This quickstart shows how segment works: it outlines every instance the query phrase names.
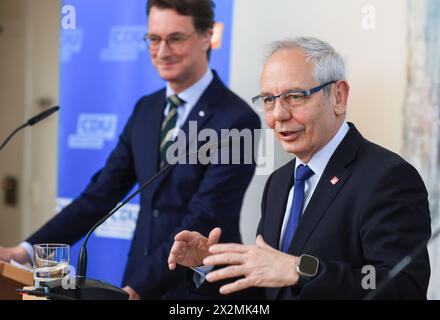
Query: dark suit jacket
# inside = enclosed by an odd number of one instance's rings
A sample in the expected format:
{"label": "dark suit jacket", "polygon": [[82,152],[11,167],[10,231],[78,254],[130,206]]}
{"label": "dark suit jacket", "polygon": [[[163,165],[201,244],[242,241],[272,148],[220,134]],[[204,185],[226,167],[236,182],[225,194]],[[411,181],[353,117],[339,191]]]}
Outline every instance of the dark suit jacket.
{"label": "dark suit jacket", "polygon": [[[184,165],[175,166],[141,193],[140,200],[141,207],[124,276],[124,284],[132,287],[144,298],[188,298],[187,292],[183,291],[184,271],[170,272],[167,266],[167,259],[175,234],[184,229],[195,230],[205,235],[215,226],[221,226],[223,230],[222,240],[237,242],[241,241],[239,230],[239,215],[244,194],[255,170],[255,161],[249,164],[235,165],[208,164]],[[102,170],[95,174],[82,194],[67,207],[27,240],[31,244],[43,242],[52,242],[73,243],[81,238],[97,221],[107,213],[130,191],[134,184],[144,182],[158,172],[159,162],[159,142],[160,130],[165,104],[165,89],[142,98],[138,102],[115,147]],[[211,127],[220,137],[220,129],[260,129],[260,120],[256,113],[243,101],[225,86],[215,73],[214,79],[193,109],[182,128],[188,136],[189,130],[189,121],[197,121],[198,130]],[[206,142],[199,141],[198,146]]]}
{"label": "dark suit jacket", "polygon": [[[377,286],[391,268],[420,244],[427,242],[431,232],[429,208],[425,186],[417,171],[399,156],[364,139],[354,126],[350,123],[350,130],[332,156],[302,216],[288,253],[294,255],[309,254],[317,257],[320,262],[319,273],[314,279],[300,286],[245,291],[239,298],[294,299],[363,299],[370,291],[362,289],[362,278],[368,274],[362,272],[362,268],[367,265],[375,266]],[[271,247],[278,248],[280,234],[289,192],[293,184],[295,159],[274,172],[267,181],[262,199],[262,216],[257,230]],[[430,269],[427,250],[424,250],[391,284],[378,298],[395,299],[421,299],[426,298]],[[205,288],[200,288],[201,292],[214,292],[207,283]],[[340,181],[334,185],[329,181],[336,176]]]}

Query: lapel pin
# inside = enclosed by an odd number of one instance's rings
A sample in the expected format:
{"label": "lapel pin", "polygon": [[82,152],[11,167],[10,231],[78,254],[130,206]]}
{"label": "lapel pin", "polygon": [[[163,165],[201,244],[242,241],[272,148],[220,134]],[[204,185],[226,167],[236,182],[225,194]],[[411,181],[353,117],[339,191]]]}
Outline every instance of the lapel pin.
{"label": "lapel pin", "polygon": [[200,111],[199,114],[200,117],[204,117],[205,116],[205,112],[204,111]]}
{"label": "lapel pin", "polygon": [[335,185],[339,182],[339,178],[335,176],[329,181],[333,184],[331,185]]}

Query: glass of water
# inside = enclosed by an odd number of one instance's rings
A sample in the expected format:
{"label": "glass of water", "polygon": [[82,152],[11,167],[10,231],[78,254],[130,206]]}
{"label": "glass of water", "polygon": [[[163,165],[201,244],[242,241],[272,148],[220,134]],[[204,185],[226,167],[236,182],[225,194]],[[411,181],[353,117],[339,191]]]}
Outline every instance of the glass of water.
{"label": "glass of water", "polygon": [[33,246],[34,251],[33,268],[34,272],[33,273],[35,287],[49,286],[51,287],[61,285],[61,280],[69,274],[70,246],[65,244],[37,244]]}

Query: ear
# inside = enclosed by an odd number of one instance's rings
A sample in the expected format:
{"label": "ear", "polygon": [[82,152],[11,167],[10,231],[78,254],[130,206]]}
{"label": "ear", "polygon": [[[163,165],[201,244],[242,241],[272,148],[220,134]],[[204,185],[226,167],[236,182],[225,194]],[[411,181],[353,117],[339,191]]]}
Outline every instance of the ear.
{"label": "ear", "polygon": [[333,90],[334,104],[334,111],[337,116],[338,116],[342,115],[346,113],[348,99],[350,88],[350,87],[347,81],[343,80],[341,80],[336,83]]}
{"label": "ear", "polygon": [[202,50],[207,52],[211,45],[211,42],[213,34],[213,29],[210,29],[196,35],[203,41],[203,45]]}

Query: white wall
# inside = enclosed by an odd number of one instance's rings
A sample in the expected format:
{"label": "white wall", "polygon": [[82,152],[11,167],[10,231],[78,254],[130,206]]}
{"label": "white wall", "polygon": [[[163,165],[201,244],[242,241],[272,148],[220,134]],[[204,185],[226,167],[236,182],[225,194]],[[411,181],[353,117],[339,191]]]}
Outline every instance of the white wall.
{"label": "white wall", "polygon": [[[59,0],[25,0],[26,36],[26,54],[25,58],[26,74],[26,117],[28,118],[47,108],[59,103],[59,76],[60,16],[61,8]],[[25,162],[24,166],[26,189],[23,190],[25,199],[30,199],[25,204],[23,214],[22,235],[27,236],[34,231],[55,214],[57,182],[57,148],[58,126],[57,115],[53,115],[26,132],[27,138],[25,149]],[[42,106],[39,102],[40,98],[50,101],[48,105]]]}
{"label": "white wall", "polygon": [[[348,120],[354,123],[365,137],[398,153],[401,151],[403,133],[402,129],[404,96],[405,96],[407,47],[406,42],[406,0],[389,0],[385,1],[375,0],[310,0],[306,1],[294,0],[236,0],[234,11],[234,29],[232,49],[231,88],[251,104],[250,98],[259,92],[258,79],[267,46],[271,41],[306,35],[318,37],[332,44],[346,59],[351,92],[349,101]],[[241,228],[245,243],[253,243],[260,214],[259,201],[267,176],[255,176],[246,196],[242,214]],[[362,26],[363,16],[362,9],[367,5],[373,6],[376,11],[376,30],[364,30]],[[289,158],[276,143],[275,160],[276,168],[286,162]]]}
{"label": "white wall", "polygon": [[[24,58],[24,29],[23,25],[24,17],[23,13],[24,9],[23,2],[18,0],[2,0],[0,3],[0,25],[2,30],[0,35],[0,139],[2,142],[11,131],[23,121],[24,117],[24,99],[23,95],[25,76],[25,72],[23,63],[10,63],[13,61],[23,62]],[[23,135],[17,135],[14,140],[1,151],[0,158],[0,243],[6,245],[12,244],[21,236],[21,211],[22,207],[20,204],[16,207],[6,206],[3,200],[3,181],[6,176],[13,176],[19,179],[19,188],[22,189],[23,183],[22,175],[23,161],[23,147],[24,139]],[[23,198],[20,196],[19,201]]]}
{"label": "white wall", "polygon": [[[0,140],[4,139],[12,130],[24,123],[26,119],[44,110],[37,100],[48,97],[54,103],[58,102],[59,44],[59,28],[60,0],[0,0],[0,24],[3,30],[0,37]],[[6,206],[0,198],[0,245],[15,245],[55,213],[55,200],[57,167],[56,163],[57,137],[57,117],[53,116],[26,130],[15,137],[0,155],[0,177],[2,181],[7,174],[17,176],[19,183],[19,202],[17,207]]]}

